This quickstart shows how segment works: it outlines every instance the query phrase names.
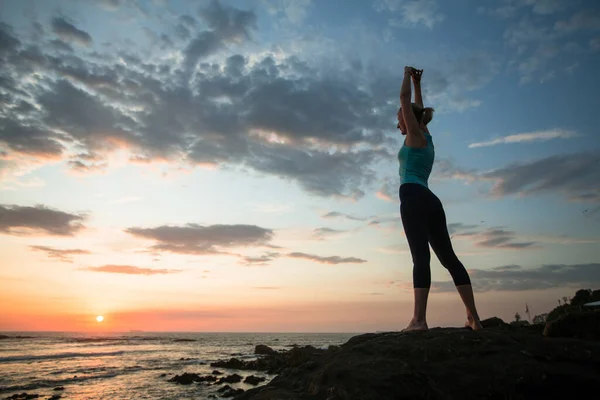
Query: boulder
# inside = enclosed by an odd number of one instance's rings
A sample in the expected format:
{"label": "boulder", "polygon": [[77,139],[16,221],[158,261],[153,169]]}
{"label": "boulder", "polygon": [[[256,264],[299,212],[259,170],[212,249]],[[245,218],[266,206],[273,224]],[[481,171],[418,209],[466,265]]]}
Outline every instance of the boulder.
{"label": "boulder", "polygon": [[260,344],[260,345],[255,346],[254,354],[261,355],[270,355],[278,353],[270,347],[265,345]]}
{"label": "boulder", "polygon": [[260,383],[265,381],[267,379],[263,377],[257,377],[253,375],[249,375],[251,376],[247,376],[244,380],[244,384],[245,383],[256,386],[257,385]]}

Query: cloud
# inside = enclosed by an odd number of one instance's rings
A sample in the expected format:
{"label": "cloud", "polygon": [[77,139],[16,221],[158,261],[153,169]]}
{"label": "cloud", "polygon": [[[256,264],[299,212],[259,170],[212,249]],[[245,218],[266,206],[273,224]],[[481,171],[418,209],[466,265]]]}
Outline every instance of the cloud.
{"label": "cloud", "polygon": [[[535,241],[515,241],[517,236],[515,232],[506,230],[501,228],[491,228],[479,231],[472,230],[473,225],[463,225],[453,224],[449,228],[449,232],[452,231],[451,236],[456,237],[467,237],[474,241],[475,245],[479,247],[489,248],[510,249],[531,249],[540,247]],[[472,229],[466,231],[464,229]]]}
{"label": "cloud", "polygon": [[167,269],[159,269],[143,268],[134,266],[124,265],[103,265],[105,266],[91,267],[80,268],[86,271],[108,273],[122,274],[137,275],[148,275],[171,274],[178,273],[183,270]]}
{"label": "cloud", "polygon": [[73,262],[72,256],[77,255],[84,255],[91,254],[91,252],[87,250],[75,249],[58,249],[53,247],[43,246],[30,246],[31,249],[38,251],[46,252],[49,258],[56,259],[65,262]]}
{"label": "cloud", "polygon": [[125,232],[144,239],[152,240],[157,243],[150,247],[154,252],[169,252],[183,254],[205,255],[216,254],[231,254],[226,252],[222,252],[219,248],[231,248],[252,246],[257,247],[267,246],[275,233],[271,230],[254,225],[214,225],[204,226],[191,223],[183,226],[161,226],[153,228],[144,228],[134,227],[126,229]]}
{"label": "cloud", "polygon": [[33,206],[0,205],[0,233],[12,235],[19,235],[41,233],[59,236],[73,236],[79,231],[84,228],[83,222],[87,216],[69,213],[49,208],[42,205]]}
{"label": "cloud", "polygon": [[581,30],[600,30],[600,15],[597,11],[585,10],[572,15],[569,19],[556,21],[554,26],[554,30],[563,33],[572,33]]}
{"label": "cloud", "polygon": [[568,3],[577,3],[575,2],[567,2],[560,0],[505,0],[502,2],[497,2],[501,4],[495,7],[488,7],[482,6],[478,7],[478,12],[487,14],[502,18],[511,18],[523,13],[522,9],[530,7],[530,11],[534,14],[541,15],[549,15],[561,12],[573,5]]}
{"label": "cloud", "polygon": [[480,179],[487,180],[494,182],[490,192],[494,196],[498,197],[517,194],[524,195],[537,195],[547,193],[562,193],[569,199],[573,201],[589,202],[600,204],[600,189],[597,184],[600,180],[600,156],[594,151],[556,155],[532,161],[509,165],[498,169],[480,174]]}
{"label": "cloud", "polygon": [[59,36],[63,40],[69,42],[73,42],[83,46],[91,46],[93,42],[92,37],[88,33],[77,28],[72,24],[67,21],[63,18],[59,17],[52,18],[52,28],[53,32]]}
{"label": "cloud", "polygon": [[376,196],[378,198],[385,201],[391,202],[395,201],[398,197],[398,190],[399,184],[397,179],[392,180],[391,178],[386,178],[380,189],[377,191]]}
{"label": "cloud", "polygon": [[445,20],[445,16],[440,10],[436,0],[377,0],[374,5],[377,12],[385,12],[398,13],[401,18],[394,18],[390,19],[390,25],[396,27],[414,27],[422,24],[430,29]]}
{"label": "cloud", "polygon": [[[558,14],[552,18],[552,23],[546,18],[537,18],[525,13],[519,12],[519,20],[509,25],[504,34],[505,41],[509,47],[515,51],[508,65],[516,67],[520,75],[520,84],[531,82],[537,76],[541,77],[540,82],[542,83],[552,78],[556,73],[555,69],[557,65],[567,61],[572,65],[576,59],[577,54],[583,53],[583,48],[579,43],[581,38],[574,38],[575,34],[582,36],[590,33],[600,26],[600,16],[596,10],[591,9],[578,11],[567,18],[562,16],[562,11],[575,6],[578,2],[557,2],[553,1],[541,2],[536,2],[532,0],[516,2],[508,6],[514,14],[524,5],[534,5],[534,13],[547,15]],[[560,56],[560,60],[555,60]]]}
{"label": "cloud", "polygon": [[347,231],[324,227],[320,227],[322,228],[317,228],[313,230],[313,237],[318,238],[316,239],[322,240],[328,237],[329,237],[345,233]]}
{"label": "cloud", "polygon": [[102,7],[109,11],[115,11],[119,9],[120,5],[120,0],[100,0],[99,3]]}
{"label": "cloud", "polygon": [[262,0],[262,2],[265,6],[269,14],[277,16],[282,14],[288,22],[295,25],[300,25],[307,17],[310,7],[312,4],[312,0]]}
{"label": "cloud", "polygon": [[367,261],[362,259],[354,257],[347,257],[331,256],[325,257],[299,252],[288,253],[287,257],[307,259],[318,263],[331,264],[354,263],[364,263]]}
{"label": "cloud", "polygon": [[590,39],[589,44],[590,51],[595,52],[599,51],[600,49],[600,37],[598,37]]}
{"label": "cloud", "polygon": [[485,193],[492,198],[497,198],[514,195],[525,196],[534,196],[552,193],[564,195],[567,199],[573,202],[588,203],[597,206],[592,212],[600,211],[600,190],[596,182],[600,181],[600,158],[595,150],[583,152],[560,154],[526,162],[514,163],[493,170],[483,171],[467,170],[457,166],[450,159],[440,159],[432,173],[432,180],[457,179],[469,182],[492,183],[491,187]]}
{"label": "cloud", "polygon": [[[535,268],[526,268],[516,265],[498,267],[490,270],[473,269],[468,271],[473,283],[474,289],[480,292],[495,291],[513,291],[540,290],[563,287],[594,287],[600,285],[600,264],[596,263],[566,265],[562,264],[548,264]],[[432,282],[432,291],[452,292],[456,290],[451,281],[444,282]]]}
{"label": "cloud", "polygon": [[[172,17],[190,31],[190,39],[175,40],[175,32],[167,32],[176,45],[171,51],[143,60],[134,52],[101,53],[93,58],[80,49],[65,55],[32,43],[24,43],[5,30],[14,39],[6,46],[6,84],[23,93],[36,108],[27,114],[20,111],[5,115],[0,127],[2,145],[13,159],[29,154],[46,163],[42,156],[64,161],[74,171],[81,174],[103,171],[111,167],[111,153],[124,151],[135,163],[165,162],[188,167],[208,166],[278,177],[297,186],[313,196],[358,199],[378,188],[374,165],[382,159],[394,157],[390,151],[398,142],[388,134],[394,123],[381,116],[395,114],[399,73],[379,66],[357,69],[343,62],[331,71],[309,56],[268,50],[248,54],[245,46],[256,28],[256,14],[211,1],[199,13],[203,28],[190,16]],[[477,53],[450,56],[458,61],[440,63],[440,73],[431,71],[424,92],[443,110],[464,110],[480,103],[462,96],[462,92],[486,85],[494,74],[492,55]],[[456,82],[446,77],[461,70],[460,78]],[[26,84],[34,69],[36,85]],[[17,95],[11,95],[11,102],[18,106]],[[164,32],[156,31],[158,40]]]}
{"label": "cloud", "polygon": [[576,132],[568,130],[560,129],[556,128],[550,130],[529,132],[510,135],[489,141],[469,144],[468,148],[486,147],[501,144],[507,144],[529,142],[533,142],[546,141],[554,139],[566,139],[579,136]]}
{"label": "cloud", "polygon": [[268,265],[272,261],[280,257],[282,254],[275,252],[268,252],[260,256],[255,257],[239,255],[243,261],[242,264],[249,266],[259,265],[261,266]]}
{"label": "cloud", "polygon": [[359,217],[344,213],[335,211],[331,211],[321,216],[323,218],[341,218],[350,220],[355,221],[364,221],[368,219],[364,217]]}
{"label": "cloud", "polygon": [[186,70],[191,73],[199,61],[223,48],[226,44],[240,42],[251,38],[250,31],[257,28],[256,21],[256,16],[254,12],[241,10],[228,6],[223,6],[218,0],[211,0],[210,4],[206,7],[199,10],[199,15],[210,29],[200,32],[188,45],[184,51],[185,63]]}

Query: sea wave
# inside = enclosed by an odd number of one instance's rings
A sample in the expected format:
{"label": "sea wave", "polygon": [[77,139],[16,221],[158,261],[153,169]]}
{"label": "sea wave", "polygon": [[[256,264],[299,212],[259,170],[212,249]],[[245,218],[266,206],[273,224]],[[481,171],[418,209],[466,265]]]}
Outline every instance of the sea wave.
{"label": "sea wave", "polygon": [[0,387],[0,393],[13,392],[26,391],[67,385],[74,383],[78,383],[90,380],[103,379],[109,379],[123,374],[118,372],[109,373],[74,377],[73,378],[52,380],[48,379],[36,381],[27,384],[2,387]]}
{"label": "sea wave", "polygon": [[5,363],[25,361],[42,360],[48,360],[69,358],[88,357],[103,357],[121,355],[125,353],[125,351],[115,351],[111,352],[91,352],[83,353],[69,352],[52,354],[32,355],[24,355],[14,356],[0,357],[0,363]]}

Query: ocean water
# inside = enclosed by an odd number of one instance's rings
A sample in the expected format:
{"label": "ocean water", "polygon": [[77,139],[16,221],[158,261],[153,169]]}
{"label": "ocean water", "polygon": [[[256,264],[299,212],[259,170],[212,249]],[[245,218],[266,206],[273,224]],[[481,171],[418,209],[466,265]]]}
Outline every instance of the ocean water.
{"label": "ocean water", "polygon": [[[92,399],[126,400],[135,399],[208,399],[211,394],[219,396],[217,389],[224,385],[207,386],[202,384],[181,385],[167,381],[175,375],[186,372],[204,375],[217,369],[227,375],[236,373],[244,377],[252,375],[268,378],[261,385],[268,383],[274,376],[255,371],[243,371],[209,367],[211,362],[237,357],[244,360],[255,359],[254,345],[265,344],[276,350],[288,349],[293,345],[312,345],[319,348],[342,344],[357,334],[279,333],[113,333],[109,334],[5,332],[10,338],[0,340],[0,400],[18,393],[38,394],[42,400],[59,393],[65,399],[87,400]],[[236,384],[228,384],[233,388],[249,389],[255,387],[241,382]],[[64,387],[63,391],[53,391],[58,386]],[[179,341],[185,339],[194,341]]]}

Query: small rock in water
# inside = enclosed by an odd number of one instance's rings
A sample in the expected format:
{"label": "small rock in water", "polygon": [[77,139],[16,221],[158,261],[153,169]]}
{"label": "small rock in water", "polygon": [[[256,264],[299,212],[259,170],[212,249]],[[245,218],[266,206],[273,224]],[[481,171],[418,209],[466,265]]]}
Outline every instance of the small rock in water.
{"label": "small rock in water", "polygon": [[260,355],[269,355],[274,354],[277,352],[268,346],[264,345],[257,345],[255,348],[255,349],[254,353]]}
{"label": "small rock in water", "polygon": [[57,400],[61,398],[62,398],[62,396],[58,394],[56,395],[54,395],[47,399],[50,400]]}
{"label": "small rock in water", "polygon": [[222,375],[222,372],[221,372],[217,370],[214,370],[213,369],[212,374],[217,375]]}
{"label": "small rock in water", "polygon": [[184,373],[181,375],[177,375],[167,381],[178,383],[178,384],[189,385],[196,381],[200,379],[200,375],[193,373]]}
{"label": "small rock in water", "polygon": [[241,382],[242,378],[240,375],[236,374],[233,374],[226,377],[220,378],[218,382],[217,381],[218,384],[227,383],[236,383]]}
{"label": "small rock in water", "polygon": [[252,375],[245,377],[244,383],[247,383],[253,385],[257,385],[262,382],[266,380],[266,378],[262,377],[257,377],[253,375]]}
{"label": "small rock in water", "polygon": [[161,375],[160,373],[160,377],[165,377],[168,375],[166,373],[162,373]]}
{"label": "small rock in water", "polygon": [[26,400],[39,398],[41,396],[38,394],[29,394],[25,392],[19,394],[15,394],[6,398],[6,400]]}
{"label": "small rock in water", "polygon": [[56,391],[60,391],[66,389],[62,386],[57,386],[59,387],[56,387],[52,390]]}

